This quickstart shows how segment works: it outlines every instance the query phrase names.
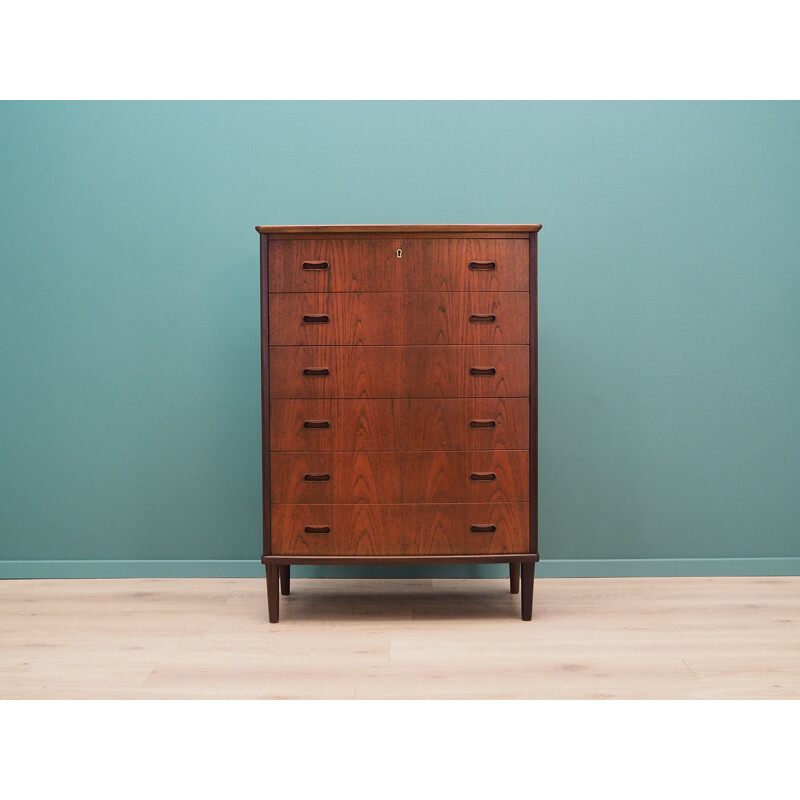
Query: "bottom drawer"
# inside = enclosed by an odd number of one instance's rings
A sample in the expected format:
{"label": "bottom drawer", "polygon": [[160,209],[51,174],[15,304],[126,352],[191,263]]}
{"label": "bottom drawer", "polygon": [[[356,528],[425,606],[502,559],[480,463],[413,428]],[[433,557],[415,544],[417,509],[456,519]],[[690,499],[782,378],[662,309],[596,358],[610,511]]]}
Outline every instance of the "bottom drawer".
{"label": "bottom drawer", "polygon": [[529,502],[512,503],[432,504],[400,504],[396,505],[366,504],[272,504],[271,531],[272,555],[339,556],[472,555],[529,552],[530,535],[529,520]]}

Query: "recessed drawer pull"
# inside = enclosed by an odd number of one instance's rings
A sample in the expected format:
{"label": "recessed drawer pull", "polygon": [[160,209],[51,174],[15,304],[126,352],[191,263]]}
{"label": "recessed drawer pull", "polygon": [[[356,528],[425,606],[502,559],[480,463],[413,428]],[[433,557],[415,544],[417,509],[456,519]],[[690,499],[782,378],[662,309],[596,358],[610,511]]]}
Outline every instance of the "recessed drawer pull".
{"label": "recessed drawer pull", "polygon": [[305,261],[302,265],[303,270],[321,271],[329,269],[329,265],[327,261]]}
{"label": "recessed drawer pull", "polygon": [[470,369],[470,375],[481,376],[492,375],[496,374],[496,369],[492,367],[486,368],[474,367]]}
{"label": "recessed drawer pull", "polygon": [[492,533],[497,530],[495,525],[472,525],[469,531],[476,533]]}
{"label": "recessed drawer pull", "polygon": [[330,422],[326,420],[305,420],[304,423],[304,428],[315,429],[324,429],[330,427]]}
{"label": "recessed drawer pull", "polygon": [[325,534],[330,533],[331,529],[330,526],[322,526],[319,525],[315,526],[305,526],[304,530],[306,533],[315,534]]}
{"label": "recessed drawer pull", "polygon": [[496,427],[496,420],[472,420],[469,425],[474,428],[492,428]]}
{"label": "recessed drawer pull", "polygon": [[493,261],[471,261],[469,264],[469,270],[496,270],[496,263]]}
{"label": "recessed drawer pull", "polygon": [[474,472],[470,474],[470,480],[475,481],[492,481],[496,480],[496,473],[491,472],[481,473]]}
{"label": "recessed drawer pull", "polygon": [[472,323],[492,323],[496,321],[496,316],[492,314],[481,315],[479,314],[471,314],[468,320]]}
{"label": "recessed drawer pull", "polygon": [[329,369],[327,368],[307,368],[303,370],[303,374],[307,376],[326,376],[330,374]]}
{"label": "recessed drawer pull", "polygon": [[306,473],[304,476],[304,480],[310,482],[319,482],[326,481],[330,480],[330,474],[326,473]]}
{"label": "recessed drawer pull", "polygon": [[325,314],[307,314],[302,317],[304,323],[313,324],[324,324],[329,322],[329,316]]}

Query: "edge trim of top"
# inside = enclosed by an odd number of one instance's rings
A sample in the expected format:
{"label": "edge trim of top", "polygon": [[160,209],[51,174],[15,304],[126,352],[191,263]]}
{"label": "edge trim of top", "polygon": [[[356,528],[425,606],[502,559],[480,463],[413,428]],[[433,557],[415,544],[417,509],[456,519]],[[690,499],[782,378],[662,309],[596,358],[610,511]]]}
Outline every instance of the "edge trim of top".
{"label": "edge trim of top", "polygon": [[367,225],[326,225],[264,226],[255,226],[255,230],[261,234],[321,234],[344,233],[410,233],[414,232],[439,233],[465,233],[469,232],[488,233],[494,232],[503,233],[527,233],[538,232],[541,228],[541,224],[512,225],[388,225],[371,224]]}

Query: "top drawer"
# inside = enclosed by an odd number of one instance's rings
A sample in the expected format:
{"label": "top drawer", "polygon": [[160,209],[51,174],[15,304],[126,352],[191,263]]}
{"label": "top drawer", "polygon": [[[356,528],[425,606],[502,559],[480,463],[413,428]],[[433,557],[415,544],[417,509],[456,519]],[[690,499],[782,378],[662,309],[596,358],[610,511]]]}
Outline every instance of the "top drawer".
{"label": "top drawer", "polygon": [[440,238],[334,238],[328,239],[271,239],[268,246],[269,292],[357,292],[380,291],[527,291],[529,287],[529,239]]}

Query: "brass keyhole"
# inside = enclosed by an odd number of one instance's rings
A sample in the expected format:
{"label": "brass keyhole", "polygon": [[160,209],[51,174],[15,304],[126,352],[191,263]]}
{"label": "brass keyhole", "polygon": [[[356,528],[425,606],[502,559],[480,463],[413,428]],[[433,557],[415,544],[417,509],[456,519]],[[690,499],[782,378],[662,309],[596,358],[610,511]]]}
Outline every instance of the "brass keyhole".
{"label": "brass keyhole", "polygon": [[397,259],[398,258],[402,258],[402,249],[398,248],[396,252]]}

